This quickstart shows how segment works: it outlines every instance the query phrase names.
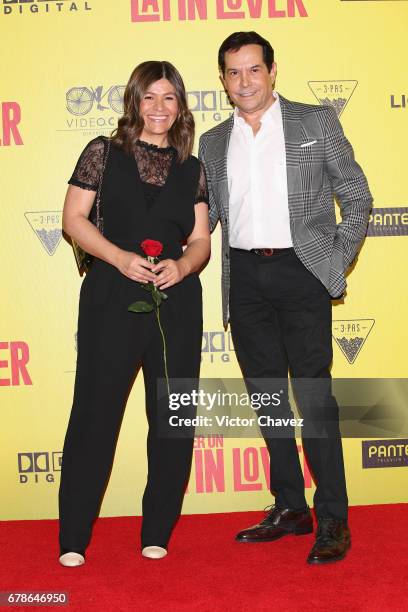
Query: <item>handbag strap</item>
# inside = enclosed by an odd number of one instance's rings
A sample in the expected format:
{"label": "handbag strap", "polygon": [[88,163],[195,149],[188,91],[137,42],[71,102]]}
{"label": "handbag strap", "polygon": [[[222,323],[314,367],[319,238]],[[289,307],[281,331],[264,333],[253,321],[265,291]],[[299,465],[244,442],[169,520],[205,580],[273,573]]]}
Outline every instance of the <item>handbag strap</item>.
{"label": "handbag strap", "polygon": [[103,161],[102,169],[99,180],[96,198],[96,226],[101,233],[103,233],[103,217],[101,208],[101,195],[103,178],[108,157],[110,148],[111,141],[109,137],[105,145]]}

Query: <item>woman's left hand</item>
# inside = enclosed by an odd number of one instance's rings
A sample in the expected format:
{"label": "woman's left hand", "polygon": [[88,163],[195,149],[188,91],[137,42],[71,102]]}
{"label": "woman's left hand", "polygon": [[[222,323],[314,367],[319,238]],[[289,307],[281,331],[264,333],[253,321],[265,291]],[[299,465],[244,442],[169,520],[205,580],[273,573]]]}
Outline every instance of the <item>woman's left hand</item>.
{"label": "woman's left hand", "polygon": [[164,259],[166,260],[161,261],[150,270],[154,273],[158,273],[156,281],[154,283],[161,291],[180,282],[188,274],[187,263],[182,260]]}

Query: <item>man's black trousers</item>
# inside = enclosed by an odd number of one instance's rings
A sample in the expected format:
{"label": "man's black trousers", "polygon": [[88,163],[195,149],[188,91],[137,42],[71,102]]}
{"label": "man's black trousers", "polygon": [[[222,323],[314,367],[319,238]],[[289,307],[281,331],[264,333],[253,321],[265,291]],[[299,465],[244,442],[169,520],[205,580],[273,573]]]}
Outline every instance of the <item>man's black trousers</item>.
{"label": "man's black trousers", "polygon": [[[231,280],[230,299],[230,323],[235,350],[248,387],[252,391],[273,388],[272,379],[287,379],[289,370],[297,405],[305,423],[302,433],[303,448],[317,488],[314,497],[314,507],[317,518],[328,517],[346,520],[348,506],[341,439],[338,422],[338,405],[331,393],[331,377],[330,370],[332,358],[331,313],[331,299],[325,287],[299,260],[293,249],[286,249],[271,256],[258,255],[252,252],[230,249]],[[277,506],[283,508],[301,509],[305,507],[304,483],[295,436],[286,428],[284,432],[265,427],[262,432],[270,455],[270,482]],[[268,414],[278,417],[291,415],[289,404],[285,402],[278,408],[271,408]]]}

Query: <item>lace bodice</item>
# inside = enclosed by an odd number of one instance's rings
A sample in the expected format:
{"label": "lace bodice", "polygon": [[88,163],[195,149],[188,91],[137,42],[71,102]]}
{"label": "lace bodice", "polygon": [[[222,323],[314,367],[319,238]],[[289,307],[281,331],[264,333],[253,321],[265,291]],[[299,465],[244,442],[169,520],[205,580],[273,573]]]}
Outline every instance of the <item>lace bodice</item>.
{"label": "lace bodice", "polygon": [[[134,154],[141,181],[157,187],[163,187],[167,179],[176,150],[172,147],[161,148],[137,139],[134,148]],[[104,147],[104,142],[102,138],[97,138],[89,143],[81,154],[69,183],[80,187],[84,189],[97,191],[103,169]],[[200,175],[195,199],[195,203],[202,202],[208,203],[208,191],[204,168],[201,163]],[[147,189],[150,194],[155,190]]]}

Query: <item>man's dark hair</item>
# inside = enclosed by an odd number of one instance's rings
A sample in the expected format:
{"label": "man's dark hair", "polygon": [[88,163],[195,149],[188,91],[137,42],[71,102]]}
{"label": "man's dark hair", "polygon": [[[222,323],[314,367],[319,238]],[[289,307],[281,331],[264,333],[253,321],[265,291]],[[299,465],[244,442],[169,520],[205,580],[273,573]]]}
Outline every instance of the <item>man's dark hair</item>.
{"label": "man's dark hair", "polygon": [[269,71],[272,69],[272,65],[274,61],[274,51],[270,43],[260,35],[254,31],[250,31],[248,32],[235,32],[226,38],[219,48],[218,57],[218,66],[224,76],[225,70],[225,53],[229,51],[237,51],[242,47],[246,45],[256,44],[262,46],[263,55],[263,59]]}

